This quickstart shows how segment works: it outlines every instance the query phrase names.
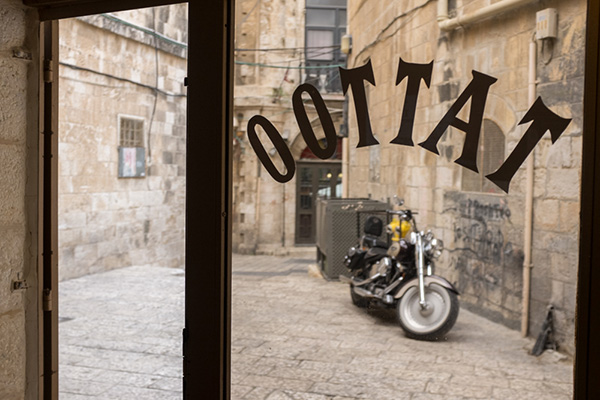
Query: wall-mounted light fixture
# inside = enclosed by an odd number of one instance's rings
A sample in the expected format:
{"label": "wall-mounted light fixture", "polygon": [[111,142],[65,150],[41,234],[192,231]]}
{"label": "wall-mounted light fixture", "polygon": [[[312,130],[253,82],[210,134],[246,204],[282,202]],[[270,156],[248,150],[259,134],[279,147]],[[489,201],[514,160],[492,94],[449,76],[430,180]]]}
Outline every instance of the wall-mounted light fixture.
{"label": "wall-mounted light fixture", "polygon": [[346,34],[342,36],[341,41],[341,52],[345,54],[349,54],[351,52],[352,46],[352,37],[350,34]]}

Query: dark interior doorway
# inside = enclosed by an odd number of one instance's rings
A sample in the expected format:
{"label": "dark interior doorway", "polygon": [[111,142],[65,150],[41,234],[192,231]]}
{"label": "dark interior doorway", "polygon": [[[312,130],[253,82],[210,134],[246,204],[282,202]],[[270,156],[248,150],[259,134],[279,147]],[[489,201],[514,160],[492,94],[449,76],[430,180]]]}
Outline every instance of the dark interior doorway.
{"label": "dark interior doorway", "polygon": [[296,244],[314,244],[316,241],[316,204],[318,199],[325,199],[340,198],[342,195],[342,180],[341,171],[342,167],[341,162],[324,162],[299,161],[298,165],[296,215]]}

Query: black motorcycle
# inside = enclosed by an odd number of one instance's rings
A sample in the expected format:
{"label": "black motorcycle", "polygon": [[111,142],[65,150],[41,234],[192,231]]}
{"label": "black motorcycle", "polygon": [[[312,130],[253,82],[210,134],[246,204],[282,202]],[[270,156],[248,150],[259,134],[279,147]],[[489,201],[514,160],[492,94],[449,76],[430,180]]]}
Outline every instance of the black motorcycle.
{"label": "black motorcycle", "polygon": [[415,213],[408,210],[387,210],[387,215],[392,221],[387,227],[387,233],[391,235],[391,245],[378,238],[382,235],[383,221],[376,216],[371,216],[365,221],[364,233],[357,247],[351,247],[344,261],[346,266],[352,273],[351,277],[340,276],[340,280],[349,283],[352,301],[358,307],[366,307],[373,303],[388,308],[396,307],[399,324],[409,337],[422,340],[440,340],[455,324],[459,311],[458,290],[444,278],[434,275],[435,261],[441,255],[443,248],[442,241],[434,237],[433,233],[418,231],[414,217]]}

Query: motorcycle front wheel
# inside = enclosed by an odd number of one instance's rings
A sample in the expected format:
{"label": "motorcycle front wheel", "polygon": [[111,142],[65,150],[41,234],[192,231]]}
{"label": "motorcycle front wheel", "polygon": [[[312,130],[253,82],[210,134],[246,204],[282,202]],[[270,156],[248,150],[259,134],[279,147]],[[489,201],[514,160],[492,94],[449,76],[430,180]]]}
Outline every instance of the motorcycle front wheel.
{"label": "motorcycle front wheel", "polygon": [[432,283],[425,287],[425,298],[427,305],[426,309],[422,307],[419,302],[419,290],[418,286],[414,286],[407,290],[407,291],[398,302],[397,307],[397,314],[400,325],[405,332],[407,336],[415,339],[432,341],[436,340],[443,339],[445,334],[454,326],[459,312],[459,304],[457,294],[436,283]]}

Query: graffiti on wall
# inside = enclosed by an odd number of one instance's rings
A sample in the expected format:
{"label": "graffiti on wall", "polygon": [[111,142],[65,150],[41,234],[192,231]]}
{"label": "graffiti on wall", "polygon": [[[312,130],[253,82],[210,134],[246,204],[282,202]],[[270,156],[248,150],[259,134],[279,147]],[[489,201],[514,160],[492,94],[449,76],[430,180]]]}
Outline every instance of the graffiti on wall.
{"label": "graffiti on wall", "polygon": [[465,194],[448,195],[446,201],[451,201],[451,205],[446,211],[453,211],[456,216],[453,228],[455,247],[454,251],[463,252],[466,257],[488,263],[501,265],[505,257],[511,255],[513,251],[513,246],[511,242],[506,240],[503,230],[505,223],[510,223],[511,211],[507,204],[501,199],[492,198],[492,200],[467,198]]}

